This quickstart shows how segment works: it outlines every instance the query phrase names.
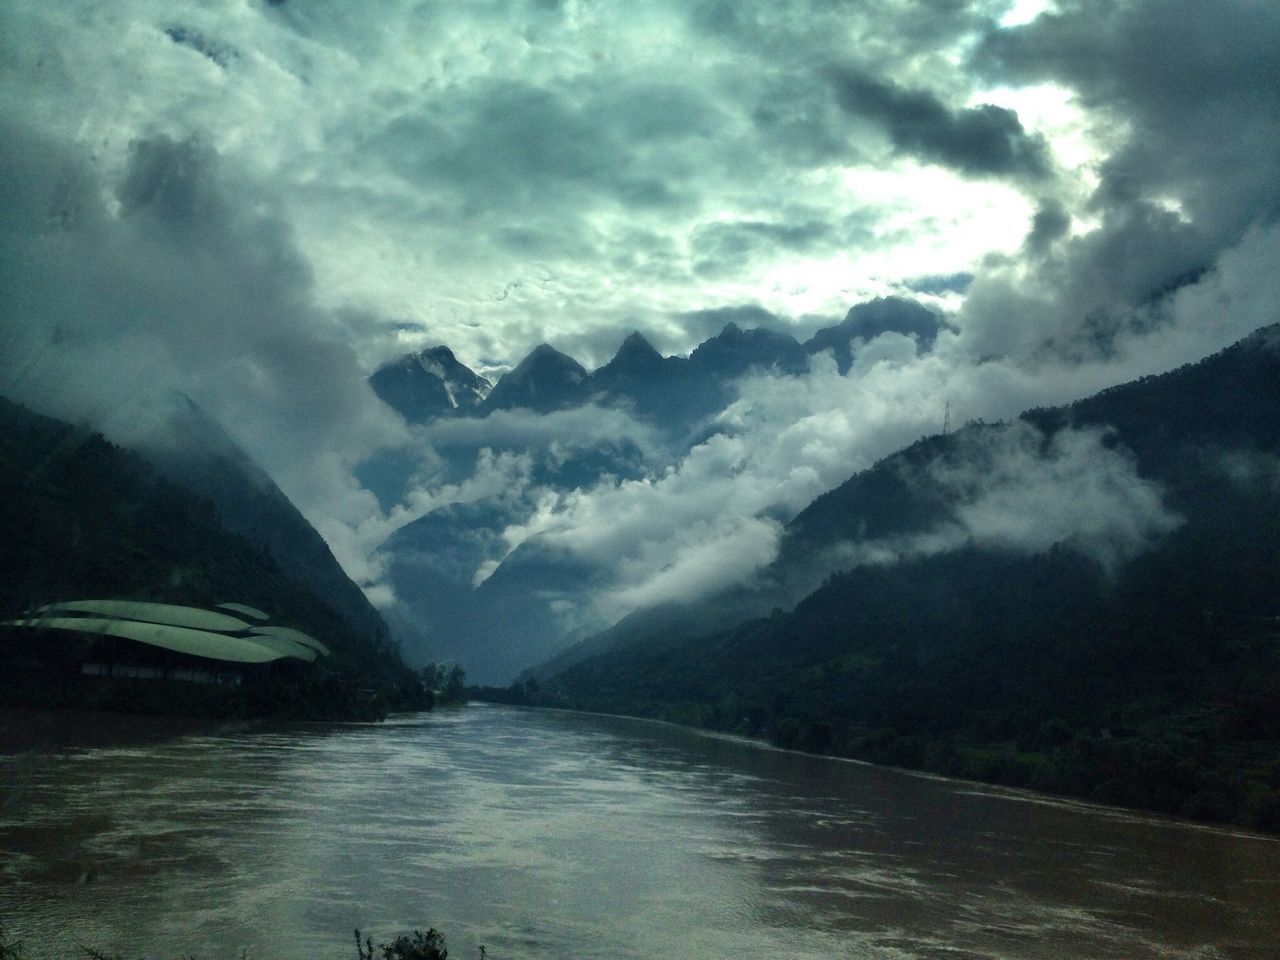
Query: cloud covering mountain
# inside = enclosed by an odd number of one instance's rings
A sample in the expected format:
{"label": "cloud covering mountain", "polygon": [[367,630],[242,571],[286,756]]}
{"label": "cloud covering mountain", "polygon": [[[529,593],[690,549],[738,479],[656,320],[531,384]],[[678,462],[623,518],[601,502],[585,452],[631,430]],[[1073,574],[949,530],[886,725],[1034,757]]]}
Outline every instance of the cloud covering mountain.
{"label": "cloud covering mountain", "polygon": [[[217,419],[316,525],[346,568],[383,604],[394,596],[379,548],[393,531],[437,508],[499,496],[513,505],[492,545],[512,553],[538,544],[599,568],[585,595],[565,600],[565,621],[605,620],[747,577],[776,552],[779,525],[824,490],[940,424],[948,401],[956,420],[997,419],[1202,357],[1277,318],[1280,196],[1280,9],[1254,0],[1105,0],[831,3],[548,3],[327,5],[298,2],[47,4],[22,1],[0,9],[0,166],[7,192],[0,218],[0,391],[50,414],[91,421],[126,441],[143,392],[179,388]],[[388,359],[445,343],[465,366],[494,382],[542,342],[593,371],[636,329],[663,355],[686,354],[732,322],[805,342],[861,305],[886,296],[910,297],[942,318],[936,330],[861,316],[856,351],[816,351],[796,375],[754,370],[678,442],[625,405],[609,403],[409,424],[376,399],[365,378]],[[380,502],[356,474],[379,451],[398,451],[399,503]]]}

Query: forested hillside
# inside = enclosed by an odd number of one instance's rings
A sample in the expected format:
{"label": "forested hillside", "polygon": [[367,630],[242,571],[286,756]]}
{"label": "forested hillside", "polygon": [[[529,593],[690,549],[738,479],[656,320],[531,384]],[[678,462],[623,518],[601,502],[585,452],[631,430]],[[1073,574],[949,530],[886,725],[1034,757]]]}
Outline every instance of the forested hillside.
{"label": "forested hillside", "polygon": [[[309,681],[327,689],[335,710],[342,712],[342,696],[359,686],[375,691],[388,703],[409,676],[384,631],[358,629],[304,585],[286,575],[264,548],[226,530],[213,503],[158,475],[143,459],[84,429],[35,414],[0,397],[0,520],[7,535],[0,542],[0,567],[7,572],[0,584],[0,619],[8,619],[44,602],[83,598],[125,598],[209,607],[227,601],[246,603],[321,639],[333,653],[316,664]],[[3,636],[6,657],[37,653],[31,645],[49,642],[45,636],[10,630]],[[183,710],[181,702],[160,704],[154,697],[131,705],[105,689],[103,706]],[[302,713],[326,713],[324,703],[297,704]],[[190,709],[216,708],[192,693]],[[21,698],[17,688],[7,691],[9,703]],[[271,713],[271,704],[257,705]]]}
{"label": "forested hillside", "polygon": [[1116,388],[1067,407],[1032,411],[1012,424],[972,424],[954,434],[924,439],[821,498],[791,523],[774,580],[797,583],[827,565],[827,576],[796,608],[702,637],[658,635],[580,662],[542,684],[537,701],[666,718],[769,737],[776,743],[1192,816],[1280,830],[1280,346],[1280,328],[1270,327],[1204,362]]}

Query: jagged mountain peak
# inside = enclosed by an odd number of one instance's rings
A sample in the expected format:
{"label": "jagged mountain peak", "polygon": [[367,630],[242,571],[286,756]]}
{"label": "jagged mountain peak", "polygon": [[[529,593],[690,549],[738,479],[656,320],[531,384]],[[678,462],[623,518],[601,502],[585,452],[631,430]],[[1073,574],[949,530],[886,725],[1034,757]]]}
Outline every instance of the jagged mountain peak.
{"label": "jagged mountain peak", "polygon": [[443,414],[478,407],[488,395],[493,386],[489,381],[458,361],[450,348],[444,345],[437,345],[415,353],[404,354],[380,366],[369,378],[369,383],[377,396],[411,422],[424,422]]}
{"label": "jagged mountain peak", "polygon": [[622,343],[614,357],[603,369],[623,367],[634,368],[654,365],[662,362],[663,357],[639,331],[633,331]]}
{"label": "jagged mountain peak", "polygon": [[500,379],[489,395],[485,404],[488,409],[503,409],[524,408],[545,411],[571,405],[583,400],[583,386],[588,377],[587,371],[574,359],[543,342],[533,349],[515,368]]}
{"label": "jagged mountain peak", "polygon": [[575,359],[544,342],[534,348],[507,377],[532,371],[559,370],[571,376],[586,377],[586,370]]}
{"label": "jagged mountain peak", "polygon": [[840,374],[846,374],[852,365],[856,341],[869,341],[883,333],[898,333],[915,338],[920,351],[930,350],[944,325],[936,313],[918,302],[907,298],[891,296],[875,299],[853,306],[839,324],[817,330],[812,338],[804,343],[804,349],[811,354],[829,350],[833,352]]}
{"label": "jagged mountain peak", "polygon": [[713,368],[723,376],[738,376],[753,368],[773,368],[790,373],[803,373],[807,368],[807,355],[798,341],[792,336],[762,327],[744,329],[730,320],[719,334],[703,342],[690,355],[690,362],[697,368]]}
{"label": "jagged mountain peak", "polygon": [[438,363],[444,365],[451,365],[458,364],[455,354],[447,345],[443,344],[426,348],[417,355],[418,363]]}

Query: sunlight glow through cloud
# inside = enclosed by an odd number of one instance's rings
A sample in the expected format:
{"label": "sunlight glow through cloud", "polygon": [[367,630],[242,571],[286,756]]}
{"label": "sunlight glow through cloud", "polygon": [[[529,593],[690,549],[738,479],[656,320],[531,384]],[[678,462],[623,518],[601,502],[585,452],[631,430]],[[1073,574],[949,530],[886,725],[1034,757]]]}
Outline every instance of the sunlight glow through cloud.
{"label": "sunlight glow through cloud", "polygon": [[1054,5],[1052,0],[1015,0],[1009,10],[1000,18],[999,23],[1001,27],[1008,28],[1024,25],[1031,22],[1044,13],[1053,10]]}

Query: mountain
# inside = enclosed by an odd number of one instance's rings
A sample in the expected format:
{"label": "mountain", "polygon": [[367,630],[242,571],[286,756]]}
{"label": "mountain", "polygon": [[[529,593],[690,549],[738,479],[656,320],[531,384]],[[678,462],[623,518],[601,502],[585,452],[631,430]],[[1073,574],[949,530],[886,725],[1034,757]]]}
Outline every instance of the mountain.
{"label": "mountain", "polygon": [[686,362],[682,358],[662,356],[637,330],[626,337],[614,357],[603,366],[592,372],[590,379],[590,390],[609,399],[625,398],[634,401],[652,401],[652,395],[663,390],[680,377]]}
{"label": "mountain", "polygon": [[1280,600],[1274,592],[1280,552],[1280,326],[1272,326],[1200,363],[1121,386],[1064,407],[1030,411],[1011,423],[974,425],[912,444],[820,498],[787,525],[782,552],[768,575],[777,588],[811,589],[791,610],[695,634],[663,628],[587,656],[550,677],[541,672],[539,702],[663,718],[769,737],[778,744],[1280,831]]}
{"label": "mountain", "polygon": [[[1275,326],[1266,328],[1214,356],[1163,375],[1116,386],[1066,406],[1027,411],[1017,421],[1043,438],[1037,442],[1047,449],[1053,437],[1089,428],[1107,431],[1103,445],[1132,454],[1137,475],[1161,483],[1167,508],[1180,513],[1206,508],[1209,489],[1226,496],[1233,457],[1271,456],[1280,440],[1280,402],[1276,343],[1280,337]],[[931,530],[956,519],[955,483],[941,482],[953,477],[967,457],[977,469],[991,469],[989,439],[1005,429],[999,425],[972,425],[948,437],[926,438],[820,496],[788,524],[774,576],[785,580],[817,556],[839,544],[882,542]]]}
{"label": "mountain", "polygon": [[819,329],[802,347],[808,355],[830,350],[834,354],[840,374],[847,374],[853,363],[856,343],[869,341],[883,333],[896,333],[915,338],[919,352],[930,351],[942,324],[937,315],[914,300],[886,296],[852,307],[842,322],[834,326]]}
{"label": "mountain", "polygon": [[658,375],[666,364],[666,360],[640,332],[634,331],[626,337],[613,358],[605,365],[594,372],[593,377],[598,384],[617,382],[637,381],[649,376]]}
{"label": "mountain", "polygon": [[771,370],[794,375],[804,374],[808,368],[808,360],[804,349],[794,337],[761,328],[744,330],[734,323],[729,321],[719,334],[703,342],[690,354],[689,365],[693,371],[720,381],[736,379],[754,369]]}
{"label": "mountain", "polygon": [[[660,473],[719,428],[714,417],[735,400],[738,378],[756,371],[795,376],[808,371],[809,352],[792,337],[763,329],[745,329],[731,322],[686,357],[665,357],[639,332],[631,332],[608,363],[588,373],[575,360],[543,344],[498,382],[484,402],[443,412],[483,418],[498,410],[522,409],[535,416],[590,404],[625,411],[640,424],[635,435],[577,441],[559,430],[553,442],[540,435],[531,416],[463,430],[456,424],[432,432],[433,484],[460,486],[499,457],[525,465],[518,484],[530,492],[520,500],[498,490],[468,504],[444,507],[393,534],[380,549],[398,596],[397,624],[419,623],[427,639],[411,643],[427,657],[458,659],[476,681],[505,680],[577,637],[554,611],[572,609],[594,579],[559,552],[543,548],[536,535],[513,551],[502,534],[531,520],[541,500],[610,481],[637,480]],[[356,469],[358,477],[388,511],[400,503],[423,469],[422,457],[412,449],[379,451]],[[847,326],[848,336],[873,333],[871,319],[886,326],[884,315],[913,314],[911,301],[894,301],[888,305],[866,305]],[[699,625],[721,624],[739,610],[740,598],[755,607],[762,599],[733,596],[709,619],[704,608],[696,615]],[[421,364],[411,356],[409,370],[421,372]],[[414,382],[441,384],[424,375]]]}
{"label": "mountain", "polygon": [[484,411],[525,408],[540,412],[547,412],[581,403],[585,398],[584,382],[588,376],[587,371],[575,360],[544,343],[535,348],[517,367],[499,379],[483,404]]}
{"label": "mountain", "polygon": [[663,357],[638,331],[628,335],[611,361],[589,374],[576,360],[542,343],[491,388],[489,382],[461,364],[444,345],[401,357],[380,367],[368,379],[377,396],[413,423],[455,414],[483,416],[494,410],[522,408],[545,412],[594,401],[631,406],[642,417],[662,425],[683,425],[716,412],[732,400],[732,382],[752,371],[770,371],[787,375],[804,375],[811,354],[831,350],[843,375],[851,368],[856,346],[887,332],[912,337],[921,352],[930,350],[943,324],[936,314],[914,300],[888,296],[854,306],[839,324],[821,329],[803,345],[789,335],[762,328],[744,329],[730,321],[719,333],[698,345],[688,357]]}
{"label": "mountain", "polygon": [[364,635],[378,642],[385,642],[388,631],[385,623],[357,585],[350,580],[322,538],[265,472],[226,433],[220,425],[186,397],[175,395],[142,411],[135,408],[134,419],[146,415],[152,420],[132,446],[162,475],[214,504],[221,525],[264,550],[289,578],[307,586]]}
{"label": "mountain", "polygon": [[306,681],[284,688],[247,684],[242,697],[231,691],[219,701],[210,691],[190,689],[177,701],[169,688],[84,684],[77,677],[41,673],[43,640],[33,655],[29,637],[16,645],[7,641],[0,652],[7,660],[0,696],[8,702],[68,703],[160,712],[226,711],[320,717],[368,716],[375,701],[354,695],[357,682],[375,692],[392,691],[406,675],[397,653],[386,641],[385,632],[352,623],[322,593],[286,572],[263,546],[226,528],[215,503],[172,481],[135,452],[118,447],[86,429],[33,413],[0,397],[0,520],[7,534],[0,543],[0,619],[10,619],[41,603],[84,598],[134,599],[209,608],[228,601],[246,604],[322,640],[332,654],[317,663]]}
{"label": "mountain", "polygon": [[434,510],[395,531],[380,550],[387,563],[387,575],[406,619],[418,626],[423,640],[411,653],[416,660],[438,662],[449,660],[461,661],[469,676],[481,677],[470,655],[471,648],[487,645],[486,638],[477,634],[481,616],[473,580],[487,561],[497,562],[505,552],[501,531],[524,516],[517,505],[494,498],[482,502],[451,504]]}
{"label": "mountain", "polygon": [[[664,357],[637,331],[628,335],[611,361],[589,373],[575,360],[546,344],[539,345],[486,394],[484,381],[455,360],[447,348],[437,347],[418,355],[408,355],[381,367],[369,379],[376,394],[412,422],[425,422],[451,412],[484,416],[495,410],[522,408],[544,413],[591,402],[627,406],[643,418],[677,432],[725,407],[733,398],[732,383],[753,370],[799,375],[808,371],[808,354],[827,347],[802,345],[793,337],[762,328],[743,329],[731,321],[715,336],[698,345],[688,357]],[[845,340],[870,330],[870,323],[846,323],[820,332],[817,339],[845,336]]]}
{"label": "mountain", "polygon": [[591,586],[597,572],[568,555],[546,548],[536,536],[512,550],[502,535],[508,526],[526,522],[533,507],[525,502],[498,497],[441,507],[395,531],[380,550],[404,618],[420,627],[424,639],[413,651],[417,659],[460,662],[474,683],[505,683],[527,665],[544,660],[567,642],[565,625],[556,614],[557,601],[578,596]]}
{"label": "mountain", "polygon": [[592,372],[588,385],[591,397],[602,405],[627,407],[637,416],[675,435],[688,430],[723,407],[725,399],[721,386],[713,377],[702,376],[692,368],[688,359],[676,356],[664,357],[638,332],[634,332],[625,339],[615,356],[605,365]]}
{"label": "mountain", "polygon": [[491,390],[490,382],[459,362],[448,347],[442,345],[426,349],[417,354],[407,354],[380,367],[369,377],[369,383],[377,396],[411,422],[422,423],[450,413],[472,411],[479,407]]}

